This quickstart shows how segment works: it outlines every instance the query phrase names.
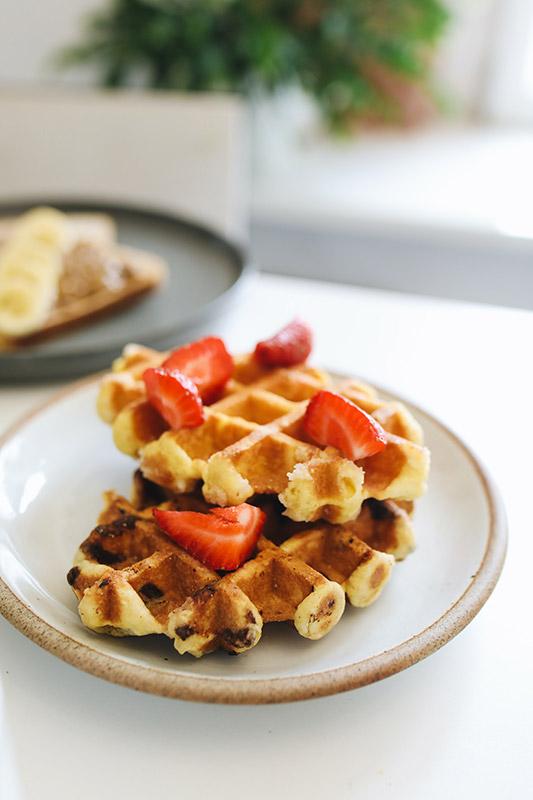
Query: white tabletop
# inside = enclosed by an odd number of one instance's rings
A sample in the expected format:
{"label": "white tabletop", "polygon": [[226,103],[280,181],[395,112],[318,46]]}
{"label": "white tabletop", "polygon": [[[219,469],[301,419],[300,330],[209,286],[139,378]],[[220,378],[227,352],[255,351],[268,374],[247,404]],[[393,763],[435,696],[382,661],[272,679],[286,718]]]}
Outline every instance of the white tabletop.
{"label": "white tabletop", "polygon": [[[502,578],[489,602],[463,633],[431,657],[386,681],[349,693],[302,703],[260,707],[232,707],[192,704],[140,694],[84,674],[35,646],[0,617],[0,796],[1,800],[126,797],[133,800],[169,795],[175,797],[266,798],[404,799],[523,798],[533,783],[532,691],[531,666],[533,654],[529,568],[532,562],[531,501],[531,432],[533,315],[527,312],[439,301],[336,285],[262,276],[249,281],[238,308],[212,326],[234,350],[243,350],[297,314],[309,320],[316,333],[315,362],[389,386],[440,417],[472,446],[491,471],[507,505],[511,542]],[[0,419],[2,428],[52,392],[52,387],[0,389]]]}

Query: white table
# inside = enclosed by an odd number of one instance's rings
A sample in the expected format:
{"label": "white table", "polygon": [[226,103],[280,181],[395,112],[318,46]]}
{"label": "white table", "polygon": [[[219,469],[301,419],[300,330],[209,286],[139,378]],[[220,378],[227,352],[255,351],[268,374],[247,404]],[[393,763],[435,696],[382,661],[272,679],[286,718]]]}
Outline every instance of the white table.
{"label": "white table", "polygon": [[[40,649],[0,618],[0,798],[5,799],[109,798],[200,797],[312,800],[329,796],[338,800],[505,798],[525,798],[533,785],[531,586],[532,541],[531,520],[531,432],[533,315],[526,312],[431,300],[312,282],[261,276],[248,282],[239,308],[212,326],[236,350],[242,351],[298,313],[312,323],[316,333],[315,362],[336,369],[360,374],[409,396],[444,420],[473,447],[492,472],[507,505],[511,544],[502,578],[486,606],[462,634],[430,658],[386,681],[353,692],[309,702],[266,707],[227,707],[192,704],[139,694],[79,672]],[[52,387],[0,390],[0,417],[2,428],[52,391]]]}

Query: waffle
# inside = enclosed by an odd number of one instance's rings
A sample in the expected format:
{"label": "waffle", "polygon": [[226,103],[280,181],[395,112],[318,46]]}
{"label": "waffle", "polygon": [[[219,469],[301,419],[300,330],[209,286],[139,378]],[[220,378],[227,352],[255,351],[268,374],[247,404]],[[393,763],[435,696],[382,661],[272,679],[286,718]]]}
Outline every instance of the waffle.
{"label": "waffle", "polygon": [[[334,628],[345,610],[345,593],[352,606],[365,607],[377,598],[391,575],[395,551],[405,553],[412,543],[408,513],[391,503],[366,502],[358,521],[346,526],[297,524],[281,517],[282,506],[270,496],[254,498],[268,516],[255,556],[235,571],[221,575],[205,566],[162,533],[153,519],[151,502],[158,501],[158,507],[182,510],[206,511],[208,506],[199,493],[174,496],[136,474],[131,503],[113,492],[105,493],[105,505],[96,527],[81,545],[67,578],[79,602],[79,614],[84,624],[96,632],[118,636],[164,634],[173,640],[176,651],[198,657],[220,648],[236,655],[258,644],[264,623],[290,621],[302,637],[319,640]],[[383,550],[372,547],[379,543]]]}
{"label": "waffle", "polygon": [[[337,525],[356,518],[365,499],[413,501],[425,491],[430,455],[422,443],[422,430],[410,413],[401,403],[380,399],[372,388],[356,380],[336,381],[327,373],[305,365],[289,369],[264,369],[249,355],[237,358],[234,375],[220,400],[205,409],[206,421],[195,429],[170,430],[146,400],[142,375],[146,367],[159,365],[166,355],[130,344],[100,387],[97,408],[102,419],[112,425],[114,442],[120,451],[140,459],[140,467],[145,477],[175,493],[193,492],[202,481],[202,493],[208,502],[221,506],[237,505],[257,494],[277,494],[291,520],[308,522],[322,519]],[[302,422],[309,399],[323,388],[330,388],[344,395],[376,418],[387,432],[387,446],[379,453],[355,463],[345,458],[334,448],[321,448],[309,441],[303,429]]]}

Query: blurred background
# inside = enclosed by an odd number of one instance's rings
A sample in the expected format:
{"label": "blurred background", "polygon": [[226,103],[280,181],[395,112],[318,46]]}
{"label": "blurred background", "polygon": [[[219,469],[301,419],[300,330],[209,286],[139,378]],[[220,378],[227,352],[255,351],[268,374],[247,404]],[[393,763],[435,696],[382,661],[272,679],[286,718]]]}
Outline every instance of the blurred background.
{"label": "blurred background", "polygon": [[179,213],[209,225],[234,240],[248,243],[255,263],[265,271],[533,309],[533,4],[520,0],[132,0],[3,0],[0,33],[0,199],[8,202],[46,196],[123,202]]}

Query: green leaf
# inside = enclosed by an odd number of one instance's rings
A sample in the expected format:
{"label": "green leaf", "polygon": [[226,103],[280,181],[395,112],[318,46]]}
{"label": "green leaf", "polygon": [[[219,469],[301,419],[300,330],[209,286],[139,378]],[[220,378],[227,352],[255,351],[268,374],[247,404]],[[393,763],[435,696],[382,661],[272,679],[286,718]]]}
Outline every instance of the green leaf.
{"label": "green leaf", "polygon": [[448,15],[441,0],[252,0],[108,0],[107,4],[85,21],[80,42],[64,49],[57,54],[56,63],[63,68],[88,63],[97,65],[103,86],[125,86],[141,66],[148,87],[188,91],[232,91],[247,94],[258,91],[273,91],[289,85],[300,85],[314,97],[330,127],[338,130],[361,115],[390,119],[394,112],[394,102],[376,86],[366,65],[380,65],[391,73],[424,83],[430,74],[431,52],[446,26]]}

